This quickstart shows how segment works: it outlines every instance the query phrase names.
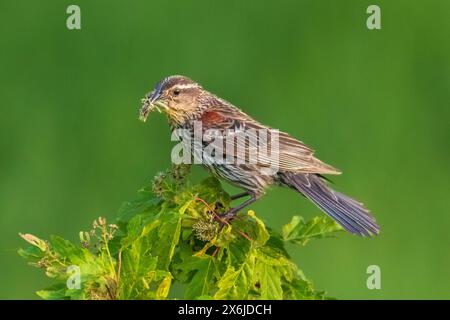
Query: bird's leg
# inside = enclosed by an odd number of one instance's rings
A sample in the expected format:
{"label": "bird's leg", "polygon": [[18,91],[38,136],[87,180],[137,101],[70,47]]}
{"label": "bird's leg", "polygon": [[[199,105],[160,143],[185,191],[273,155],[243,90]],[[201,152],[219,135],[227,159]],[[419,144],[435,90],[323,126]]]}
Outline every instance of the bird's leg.
{"label": "bird's leg", "polygon": [[232,201],[235,200],[239,199],[246,196],[250,195],[251,194],[247,191],[231,196],[230,198]]}
{"label": "bird's leg", "polygon": [[223,215],[220,216],[221,220],[228,221],[235,217],[238,212],[245,207],[256,201],[257,199],[256,195],[247,193],[251,196],[251,198],[245,201],[236,207],[232,208],[227,212]]}

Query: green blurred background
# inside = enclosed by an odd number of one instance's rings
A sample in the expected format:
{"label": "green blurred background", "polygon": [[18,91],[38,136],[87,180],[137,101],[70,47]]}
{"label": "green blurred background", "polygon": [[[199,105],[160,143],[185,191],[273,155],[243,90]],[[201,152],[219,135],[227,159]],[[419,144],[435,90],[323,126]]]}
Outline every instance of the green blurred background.
{"label": "green blurred background", "polygon": [[[450,298],[450,167],[449,128],[450,110],[450,1],[284,1],[213,1],[207,0],[173,1],[113,1],[109,0],[45,1],[4,0],[0,5],[0,299],[35,298],[35,291],[49,284],[40,271],[29,267],[15,252],[25,243],[18,237],[18,232],[29,232],[44,238],[55,233],[76,241],[79,230],[88,230],[92,220],[100,215],[112,220],[122,201],[134,198],[136,190],[149,182],[155,173],[169,166],[171,143],[165,117],[153,113],[145,125],[137,119],[140,100],[160,78],[173,74],[184,74],[202,83],[207,89],[236,104],[262,122],[291,133],[316,149],[318,157],[344,171],[344,175],[334,178],[337,188],[364,201],[375,214],[382,227],[381,236],[366,240],[344,233],[339,238],[317,241],[305,248],[291,247],[291,252],[308,277],[333,297],[363,299]],[[279,227],[296,213],[311,218],[320,211],[293,191],[276,188],[252,207],[268,224]],[[74,2],[81,7],[82,30],[69,31],[66,27],[66,7]],[[381,5],[382,30],[366,29],[366,8],[371,4]],[[380,265],[382,274],[382,290],[368,290],[366,268],[373,264]],[[196,168],[193,180],[207,174]]]}

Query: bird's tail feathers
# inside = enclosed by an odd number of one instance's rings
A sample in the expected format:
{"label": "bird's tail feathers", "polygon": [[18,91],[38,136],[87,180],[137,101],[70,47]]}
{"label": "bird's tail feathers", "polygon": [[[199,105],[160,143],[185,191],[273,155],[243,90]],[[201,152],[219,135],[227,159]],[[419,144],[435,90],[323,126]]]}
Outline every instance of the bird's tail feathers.
{"label": "bird's tail feathers", "polygon": [[320,176],[313,174],[283,173],[280,175],[283,183],[295,189],[301,193],[337,222],[345,229],[351,233],[363,236],[370,236],[379,234],[380,228],[375,221],[374,217],[370,215],[368,210],[362,204],[351,198],[330,188]]}

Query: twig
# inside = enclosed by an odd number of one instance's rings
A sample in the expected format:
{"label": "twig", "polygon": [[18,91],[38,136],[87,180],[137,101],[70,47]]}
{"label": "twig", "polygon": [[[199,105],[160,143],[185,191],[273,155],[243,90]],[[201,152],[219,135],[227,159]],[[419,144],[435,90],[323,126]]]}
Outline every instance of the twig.
{"label": "twig", "polygon": [[118,257],[118,267],[117,282],[117,286],[119,285],[120,281],[121,274],[122,260],[122,250],[123,249],[119,250]]}
{"label": "twig", "polygon": [[245,238],[249,241],[251,242],[254,240],[250,237],[245,233],[239,230],[237,231]]}
{"label": "twig", "polygon": [[218,215],[206,201],[198,197],[197,197],[193,200],[202,202],[212,213],[218,220],[224,224],[225,224],[229,225],[228,221],[225,220],[220,217],[220,215]]}

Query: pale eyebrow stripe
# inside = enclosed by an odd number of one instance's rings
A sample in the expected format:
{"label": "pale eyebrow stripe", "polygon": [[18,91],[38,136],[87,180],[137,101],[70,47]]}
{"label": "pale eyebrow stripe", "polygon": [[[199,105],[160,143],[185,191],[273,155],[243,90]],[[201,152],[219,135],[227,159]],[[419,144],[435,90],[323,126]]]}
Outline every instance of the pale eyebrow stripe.
{"label": "pale eyebrow stripe", "polygon": [[197,84],[175,84],[172,88],[184,89],[197,88],[200,86]]}

